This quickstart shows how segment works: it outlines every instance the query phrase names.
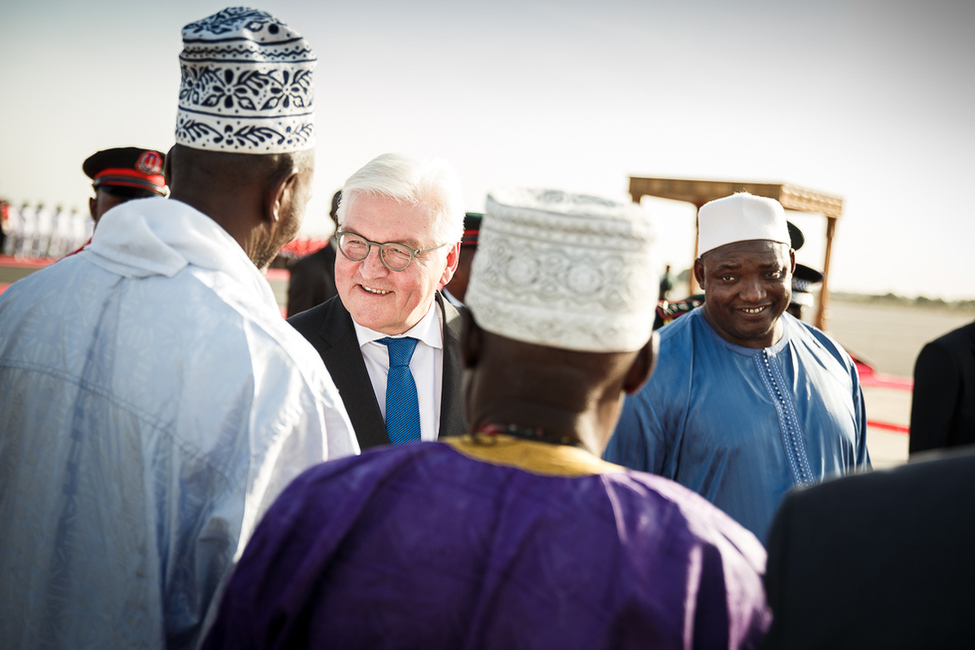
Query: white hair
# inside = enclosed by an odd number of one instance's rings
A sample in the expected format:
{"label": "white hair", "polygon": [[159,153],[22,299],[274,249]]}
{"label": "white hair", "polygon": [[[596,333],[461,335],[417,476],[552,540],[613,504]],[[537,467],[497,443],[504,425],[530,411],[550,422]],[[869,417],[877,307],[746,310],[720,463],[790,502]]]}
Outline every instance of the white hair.
{"label": "white hair", "polygon": [[411,206],[422,205],[428,207],[435,216],[434,232],[438,243],[455,244],[463,237],[465,212],[463,208],[462,190],[457,173],[449,163],[439,158],[419,159],[396,153],[386,153],[375,158],[349,177],[342,189],[342,196],[337,215],[339,225],[342,225],[349,210],[359,196],[364,194],[377,197],[385,197]]}

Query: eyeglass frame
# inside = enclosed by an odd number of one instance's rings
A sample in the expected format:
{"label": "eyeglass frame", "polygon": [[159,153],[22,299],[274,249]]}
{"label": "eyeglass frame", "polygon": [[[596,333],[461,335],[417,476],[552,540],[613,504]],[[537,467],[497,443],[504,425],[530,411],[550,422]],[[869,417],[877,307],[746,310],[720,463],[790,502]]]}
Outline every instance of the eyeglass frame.
{"label": "eyeglass frame", "polygon": [[[335,235],[337,238],[336,246],[341,254],[347,259],[352,262],[361,262],[367,259],[371,251],[373,246],[378,247],[378,255],[381,263],[389,270],[393,272],[403,272],[410,268],[416,256],[422,253],[433,251],[448,245],[447,243],[443,243],[436,246],[424,249],[415,249],[405,244],[398,242],[388,242],[382,243],[369,240],[360,234],[353,231],[338,231]],[[397,246],[405,249],[410,252],[410,259],[406,266],[400,269],[395,269],[389,266],[385,259],[383,252],[386,246]],[[355,259],[346,254],[341,244],[341,238],[345,235],[351,235],[359,238],[367,244],[366,254],[361,259]]]}

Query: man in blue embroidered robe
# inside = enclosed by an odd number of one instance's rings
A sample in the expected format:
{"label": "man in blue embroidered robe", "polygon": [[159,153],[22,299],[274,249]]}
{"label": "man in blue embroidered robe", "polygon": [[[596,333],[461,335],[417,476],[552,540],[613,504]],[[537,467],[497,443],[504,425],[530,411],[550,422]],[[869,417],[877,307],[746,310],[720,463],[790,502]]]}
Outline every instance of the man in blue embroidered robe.
{"label": "man in blue embroidered robe", "polygon": [[707,203],[699,212],[699,256],[694,265],[695,276],[705,293],[705,304],[660,330],[660,355],[657,371],[643,389],[627,399],[619,423],[604,455],[607,460],[671,478],[704,496],[763,539],[781,499],[792,487],[816,483],[827,477],[869,467],[864,402],[856,368],[849,355],[829,335],[784,313],[789,303],[794,256],[782,206],[775,200],[740,193]]}

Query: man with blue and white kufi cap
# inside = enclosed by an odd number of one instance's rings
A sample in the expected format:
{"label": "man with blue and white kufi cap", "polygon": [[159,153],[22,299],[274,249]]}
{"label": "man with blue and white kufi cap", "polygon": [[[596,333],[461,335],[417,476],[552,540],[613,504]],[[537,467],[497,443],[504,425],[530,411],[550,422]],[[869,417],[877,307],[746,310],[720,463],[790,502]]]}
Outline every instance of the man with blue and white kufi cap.
{"label": "man with blue and white kufi cap", "polygon": [[183,75],[175,144],[164,161],[171,196],[131,200],[102,214],[91,243],[80,252],[11,286],[0,298],[0,411],[5,417],[0,456],[0,494],[18,496],[0,499],[0,638],[19,647],[195,647],[217,588],[268,506],[290,480],[314,463],[359,451],[339,394],[314,349],[285,322],[262,270],[297,231],[310,193],[313,168],[312,51],[294,30],[267,13],[249,9],[227,9],[184,28]]}

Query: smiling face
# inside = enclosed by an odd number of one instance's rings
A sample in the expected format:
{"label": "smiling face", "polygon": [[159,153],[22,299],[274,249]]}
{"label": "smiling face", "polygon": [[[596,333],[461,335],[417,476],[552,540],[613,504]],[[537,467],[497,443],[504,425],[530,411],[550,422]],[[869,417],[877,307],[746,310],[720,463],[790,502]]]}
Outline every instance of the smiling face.
{"label": "smiling face", "polygon": [[[399,335],[413,327],[428,312],[438,288],[449,282],[457,265],[459,243],[416,255],[407,270],[396,272],[388,270],[380,261],[378,248],[372,247],[364,261],[354,262],[340,254],[336,256],[335,274],[336,288],[343,303],[357,324],[388,335]],[[345,212],[340,231],[355,233],[371,241],[383,243],[394,242],[404,244],[414,249],[431,248],[444,242],[436,240],[435,216],[426,205],[412,206],[384,197],[361,194],[354,199]]]}
{"label": "smiling face", "polygon": [[705,304],[702,310],[709,323],[727,341],[745,347],[757,349],[772,346],[782,335],[780,316],[787,309],[791,295],[791,276],[795,266],[794,252],[785,244],[764,240],[751,240],[724,245],[707,252],[694,263],[695,276],[705,293]]}

